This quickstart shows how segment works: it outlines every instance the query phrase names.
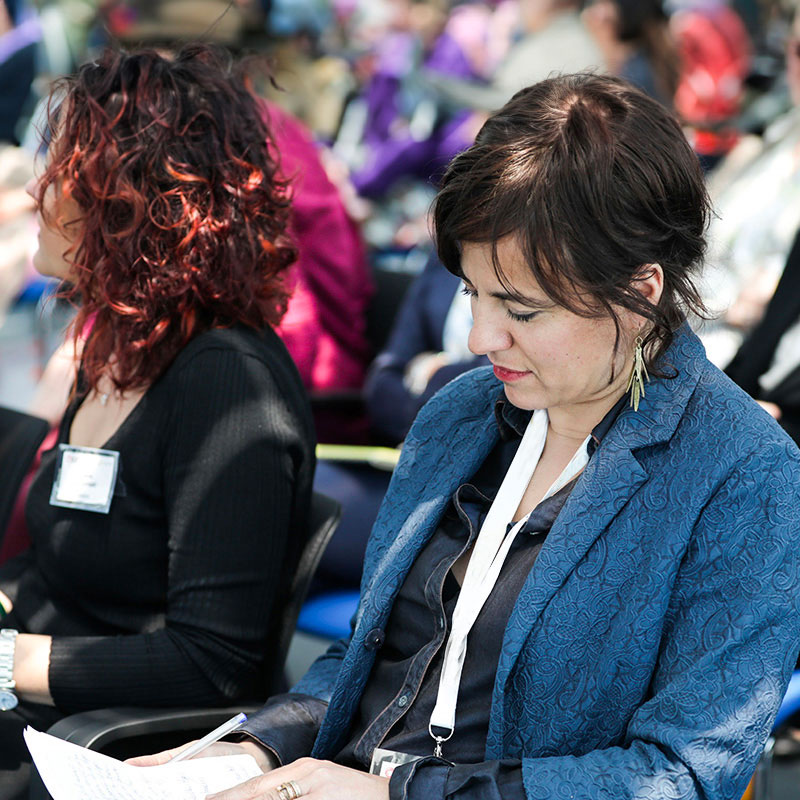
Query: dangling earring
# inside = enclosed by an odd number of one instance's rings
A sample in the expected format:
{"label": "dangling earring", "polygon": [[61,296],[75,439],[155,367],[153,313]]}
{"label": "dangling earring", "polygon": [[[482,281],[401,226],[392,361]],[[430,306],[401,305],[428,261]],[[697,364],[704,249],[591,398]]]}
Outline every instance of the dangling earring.
{"label": "dangling earring", "polygon": [[635,343],[634,357],[632,370],[626,388],[626,392],[631,391],[630,406],[637,412],[640,398],[645,396],[645,381],[649,381],[649,376],[646,367],[643,355],[643,341],[641,336],[637,336]]}

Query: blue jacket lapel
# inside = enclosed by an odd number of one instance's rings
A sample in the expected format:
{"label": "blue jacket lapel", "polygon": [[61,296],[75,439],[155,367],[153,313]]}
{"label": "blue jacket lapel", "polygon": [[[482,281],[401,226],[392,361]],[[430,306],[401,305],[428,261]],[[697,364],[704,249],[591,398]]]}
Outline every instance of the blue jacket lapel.
{"label": "blue jacket lapel", "polygon": [[434,532],[448,503],[458,486],[478,469],[498,441],[499,435],[494,413],[494,407],[500,388],[490,369],[480,370],[477,381],[485,391],[473,390],[465,401],[468,405],[461,419],[454,418],[452,395],[444,402],[431,401],[413,428],[414,434],[403,444],[403,456],[394,474],[387,495],[392,502],[382,504],[365,557],[365,570],[361,587],[367,607],[374,605],[375,610],[369,621],[381,623],[387,619],[394,599],[419,552]]}
{"label": "blue jacket lapel", "polygon": [[[491,751],[493,742],[499,744],[504,726],[503,697],[509,675],[530,631],[545,607],[599,536],[609,527],[615,517],[648,476],[634,455],[635,450],[666,441],[672,436],[683,415],[688,400],[698,382],[705,359],[702,345],[685,325],[678,333],[663,360],[679,372],[676,377],[655,379],[650,382],[637,412],[629,408],[623,410],[588,465],[554,524],[518,597],[507,626],[495,682],[487,758],[501,757]],[[663,369],[668,376],[672,372],[666,365]],[[614,489],[609,502],[609,485]]]}

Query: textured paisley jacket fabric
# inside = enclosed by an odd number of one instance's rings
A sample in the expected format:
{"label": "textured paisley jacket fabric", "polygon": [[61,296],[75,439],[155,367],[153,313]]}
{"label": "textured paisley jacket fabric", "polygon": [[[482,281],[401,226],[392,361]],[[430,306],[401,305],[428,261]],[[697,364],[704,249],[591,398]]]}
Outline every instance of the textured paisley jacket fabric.
{"label": "textured paisley jacket fabric", "polygon": [[[505,634],[492,697],[486,760],[520,759],[529,800],[646,798],[738,800],[748,780],[770,729],[800,645],[800,452],[778,426],[706,359],[699,340],[684,326],[664,358],[678,376],[651,380],[637,412],[624,409],[584,471],[556,521],[514,606]],[[330,702],[311,754],[329,759],[345,741],[395,597],[413,561],[433,531],[455,487],[472,475],[496,442],[493,405],[501,387],[489,368],[480,368],[453,381],[426,405],[412,428],[368,545],[360,602],[350,640],[337,643],[315,664],[294,691]],[[423,770],[439,770],[439,796],[470,794],[470,764],[444,769],[428,760],[394,770],[391,794],[416,797],[415,784],[429,797],[431,781],[422,779]],[[249,731],[266,742],[269,737],[256,716]]]}

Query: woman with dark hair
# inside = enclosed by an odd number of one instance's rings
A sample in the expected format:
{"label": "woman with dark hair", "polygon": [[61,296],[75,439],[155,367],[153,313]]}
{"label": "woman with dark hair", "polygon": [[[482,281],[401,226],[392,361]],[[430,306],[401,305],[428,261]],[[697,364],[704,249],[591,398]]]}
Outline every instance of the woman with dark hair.
{"label": "woman with dark hair", "polygon": [[677,47],[670,30],[668,16],[663,10],[663,0],[593,0],[583,13],[583,18],[605,57],[607,67],[610,72],[629,81],[671,108],[680,77],[680,60]]}
{"label": "woman with dark hair", "polygon": [[71,335],[81,350],[79,369],[55,448],[44,453],[25,506],[31,548],[0,567],[0,601],[7,612],[0,638],[0,792],[5,799],[24,795],[27,767],[21,732],[26,723],[44,729],[65,713],[112,705],[187,706],[263,696],[269,642],[280,624],[281,604],[303,545],[313,469],[313,429],[307,400],[294,364],[273,329],[287,301],[282,276],[296,254],[286,235],[290,199],[267,147],[262,110],[238,69],[213,49],[193,45],[170,60],[150,51],[130,55],[110,52],[62,82],[63,99],[51,115],[52,138],[42,176],[29,188],[39,208],[40,234],[34,262],[39,271],[66,281],[65,294],[79,304]]}
{"label": "woman with dark hair", "polygon": [[[438,196],[434,218],[440,258],[463,282],[475,315],[469,345],[493,364],[462,375],[431,399],[412,426],[367,549],[360,604],[349,639],[333,645],[289,694],[273,698],[244,728],[250,741],[220,745],[205,753],[250,752],[267,773],[214,799],[252,798],[533,798],[739,800],[759,757],[794,662],[800,636],[800,453],[772,419],[707,360],[684,318],[689,309],[702,310],[691,278],[703,255],[708,204],[701,170],[675,119],[662,105],[615,77],[570,75],[546,80],[520,92],[484,125],[474,145],[451,163]],[[164,755],[137,761],[156,764]]]}

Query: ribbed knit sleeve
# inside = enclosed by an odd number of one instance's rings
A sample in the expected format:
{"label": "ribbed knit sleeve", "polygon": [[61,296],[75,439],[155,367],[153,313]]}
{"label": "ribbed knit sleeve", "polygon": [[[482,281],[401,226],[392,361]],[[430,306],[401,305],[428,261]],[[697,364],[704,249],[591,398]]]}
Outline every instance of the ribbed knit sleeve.
{"label": "ribbed knit sleeve", "polygon": [[[293,569],[298,549],[295,508],[309,500],[313,445],[298,382],[296,386],[251,353],[211,345],[176,363],[164,379],[169,384],[161,394],[168,404],[163,431],[140,430],[138,436],[164,436],[162,463],[152,465],[161,471],[167,530],[165,562],[167,595],[163,628],[129,635],[86,637],[54,637],[49,672],[51,693],[58,708],[69,711],[109,705],[175,706],[223,702],[263,691],[263,663],[270,647],[270,620],[288,569]],[[143,575],[142,580],[154,580],[157,576]]]}

